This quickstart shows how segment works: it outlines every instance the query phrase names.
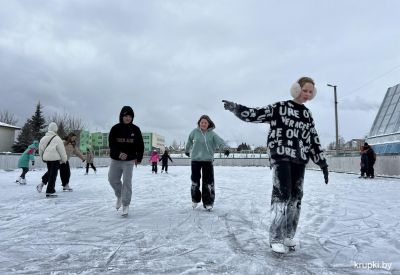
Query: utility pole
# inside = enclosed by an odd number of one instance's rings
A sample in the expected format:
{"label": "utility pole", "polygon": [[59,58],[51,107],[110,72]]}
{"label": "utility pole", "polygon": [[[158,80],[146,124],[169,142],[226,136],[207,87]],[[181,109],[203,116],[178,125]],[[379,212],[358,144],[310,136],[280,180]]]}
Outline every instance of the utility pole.
{"label": "utility pole", "polygon": [[338,155],[339,145],[338,125],[338,120],[337,101],[337,86],[335,85],[327,84],[327,86],[335,88],[334,89],[334,94],[335,112],[335,120],[336,138],[336,143],[335,147],[336,151],[336,155]]}

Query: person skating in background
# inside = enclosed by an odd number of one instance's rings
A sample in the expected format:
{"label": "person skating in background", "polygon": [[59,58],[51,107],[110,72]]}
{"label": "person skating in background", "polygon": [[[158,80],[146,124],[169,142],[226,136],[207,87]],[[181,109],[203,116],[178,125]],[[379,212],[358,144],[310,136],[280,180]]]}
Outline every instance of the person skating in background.
{"label": "person skating in background", "polygon": [[374,178],[374,165],[376,161],[376,154],[372,147],[366,142],[364,144],[364,150],[366,150],[366,152],[368,160],[367,177],[368,178]]}
{"label": "person skating in background", "polygon": [[[229,148],[223,140],[214,131],[215,125],[208,115],[202,115],[197,123],[197,127],[190,133],[186,144],[185,153],[188,157],[191,157],[191,179],[192,183],[191,188],[192,205],[193,209],[197,207],[198,203],[203,202],[203,207],[210,211],[213,207],[215,199],[215,188],[213,162],[215,151],[219,148],[225,150],[225,155],[229,156]],[[202,177],[202,189],[200,192],[200,180]]]}
{"label": "person skating in background", "polygon": [[150,157],[149,162],[151,163],[152,167],[152,173],[153,173],[157,174],[158,170],[158,165],[157,165],[159,160],[160,160],[159,154],[158,154],[157,150],[153,150]]}
{"label": "person skating in background", "polygon": [[280,102],[260,108],[251,108],[228,101],[223,100],[225,109],[229,110],[242,120],[247,122],[264,123],[270,123],[267,145],[273,169],[273,188],[271,202],[271,224],[269,232],[270,238],[270,245],[273,251],[279,253],[285,253],[289,249],[294,249],[296,244],[294,239],[300,215],[305,167],[310,158],[322,169],[326,185],[328,181],[328,166],[324,156],[311,113],[303,104],[317,95],[314,82],[310,77],[302,77],[291,86],[291,94],[294,99]]}
{"label": "person skating in background", "polygon": [[22,154],[18,161],[18,168],[22,168],[22,173],[18,179],[17,178],[16,183],[19,183],[20,185],[24,185],[27,183],[25,177],[29,170],[29,162],[31,162],[32,166],[35,164],[35,153],[38,149],[38,144],[39,144],[37,140],[34,140],[32,144],[28,146],[28,147]]}
{"label": "person skating in background", "polygon": [[[123,205],[122,215],[127,217],[132,194],[132,178],[133,166],[141,163],[144,151],[144,144],[142,134],[139,127],[133,124],[134,112],[130,106],[124,106],[121,110],[119,117],[119,123],[112,127],[109,134],[109,142],[111,162],[109,167],[108,180],[117,198],[116,207],[117,211]],[[124,179],[121,181],[121,177]]]}
{"label": "person skating in background", "polygon": [[168,159],[172,162],[173,162],[167,150],[166,149],[161,157],[160,161],[162,162],[162,168],[161,172],[162,174],[165,169],[165,173],[168,173]]}
{"label": "person skating in background", "polygon": [[89,170],[89,166],[91,166],[91,167],[94,171],[95,174],[96,172],[97,171],[95,166],[94,165],[94,156],[92,152],[89,148],[87,148],[86,157],[86,171],[85,175],[88,175]]}
{"label": "person skating in background", "polygon": [[361,157],[360,168],[361,166],[360,172],[361,170],[361,176],[358,178],[367,178],[369,166],[368,165],[368,160],[367,149],[364,148],[364,146],[361,146],[361,150],[360,153]]}
{"label": "person skating in background", "polygon": [[[46,197],[56,197],[55,190],[55,184],[60,164],[67,162],[67,154],[62,140],[57,134],[58,127],[56,123],[51,122],[48,127],[48,131],[43,138],[39,141],[39,155],[43,161],[47,164],[47,172],[46,172],[48,180],[47,182]],[[43,187],[43,182],[37,186],[38,191],[41,192]]]}
{"label": "person skating in background", "polygon": [[[78,157],[84,162],[85,160],[84,156],[82,154],[76,146],[76,141],[77,137],[75,133],[71,132],[65,137],[63,142],[67,156],[67,161],[63,163],[61,163],[59,168],[61,181],[62,183],[63,191],[73,191],[69,184],[71,173],[69,162],[70,157],[74,154]],[[44,185],[46,185],[49,179],[49,175],[47,171],[42,177],[42,181],[41,186],[40,185],[37,189],[40,193]]]}

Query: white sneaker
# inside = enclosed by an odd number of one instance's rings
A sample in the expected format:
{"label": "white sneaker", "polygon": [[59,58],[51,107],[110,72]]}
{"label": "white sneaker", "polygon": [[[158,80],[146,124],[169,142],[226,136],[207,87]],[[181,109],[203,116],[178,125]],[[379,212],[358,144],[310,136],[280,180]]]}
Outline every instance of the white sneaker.
{"label": "white sneaker", "polygon": [[285,238],[283,244],[288,247],[295,247],[296,245],[296,243],[293,238]]}
{"label": "white sneaker", "polygon": [[193,209],[197,208],[198,204],[199,203],[192,202],[192,207]]}
{"label": "white sneaker", "polygon": [[126,205],[124,205],[122,210],[122,214],[120,215],[125,216],[129,215],[128,214],[129,209],[129,205],[124,206]]}
{"label": "white sneaker", "polygon": [[70,192],[74,190],[68,186],[70,185],[68,184],[67,184],[67,185],[63,187],[63,191],[69,191]]}
{"label": "white sneaker", "polygon": [[206,210],[211,211],[213,207],[212,205],[207,205],[205,206]]}
{"label": "white sneaker", "polygon": [[26,179],[21,179],[19,182],[20,185],[26,185]]}
{"label": "white sneaker", "polygon": [[280,243],[271,243],[270,246],[273,252],[282,254],[286,253],[286,250],[284,244]]}
{"label": "white sneaker", "polygon": [[40,193],[41,193],[44,186],[44,183],[41,183],[37,185],[36,188],[39,194]]}
{"label": "white sneaker", "polygon": [[116,202],[116,206],[115,206],[118,211],[119,207],[120,209],[122,205],[122,198],[120,197],[118,197]]}

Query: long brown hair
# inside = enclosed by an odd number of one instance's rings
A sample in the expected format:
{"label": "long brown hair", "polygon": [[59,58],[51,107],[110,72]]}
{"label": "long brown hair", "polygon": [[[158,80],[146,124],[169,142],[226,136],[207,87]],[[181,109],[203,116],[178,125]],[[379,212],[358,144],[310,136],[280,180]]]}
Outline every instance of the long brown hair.
{"label": "long brown hair", "polygon": [[202,115],[199,119],[197,123],[197,124],[200,128],[200,122],[202,119],[206,119],[207,120],[209,124],[208,129],[211,128],[215,128],[215,124],[214,123],[210,118],[208,115]]}

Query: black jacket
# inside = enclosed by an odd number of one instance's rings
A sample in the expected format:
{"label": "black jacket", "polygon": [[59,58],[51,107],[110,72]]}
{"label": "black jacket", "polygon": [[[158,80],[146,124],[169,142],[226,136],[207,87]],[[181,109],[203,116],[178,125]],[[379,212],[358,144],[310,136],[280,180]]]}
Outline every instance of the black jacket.
{"label": "black jacket", "polygon": [[110,131],[109,136],[110,157],[115,160],[121,160],[119,157],[120,153],[124,153],[128,155],[126,161],[136,160],[141,163],[144,151],[144,144],[142,134],[139,127],[131,123],[129,124],[124,124],[122,119],[124,114],[130,114],[133,118],[133,110],[128,106],[124,106],[121,111],[120,116],[120,122],[112,127]]}
{"label": "black jacket", "polygon": [[172,163],[172,160],[170,156],[168,155],[170,154],[165,154],[165,153],[161,156],[160,160],[160,162],[161,160],[163,165],[167,165],[168,163],[168,158]]}
{"label": "black jacket", "polygon": [[322,168],[327,165],[311,113],[304,105],[298,104],[291,100],[279,102],[262,108],[251,108],[237,104],[234,112],[237,117],[244,121],[248,122],[269,123],[270,127],[267,144],[270,156],[274,160],[287,160],[299,163],[307,163],[310,158],[318,165]]}

